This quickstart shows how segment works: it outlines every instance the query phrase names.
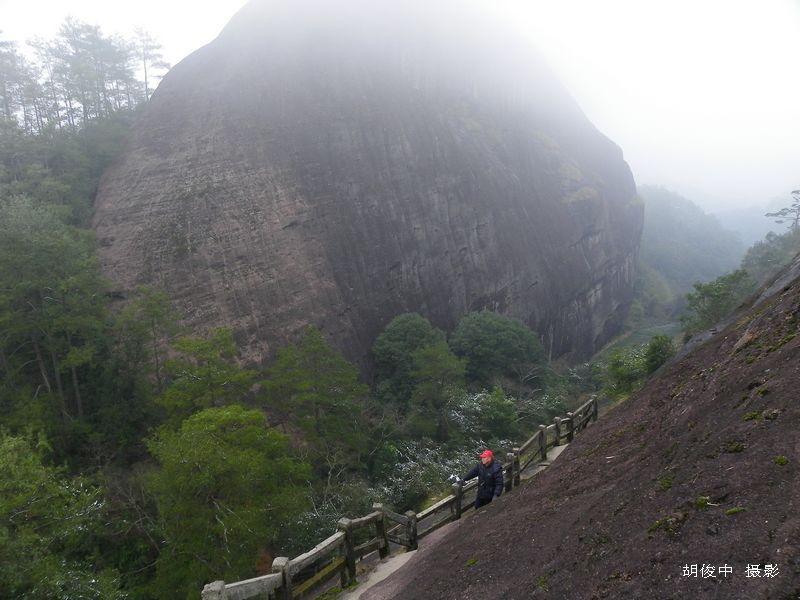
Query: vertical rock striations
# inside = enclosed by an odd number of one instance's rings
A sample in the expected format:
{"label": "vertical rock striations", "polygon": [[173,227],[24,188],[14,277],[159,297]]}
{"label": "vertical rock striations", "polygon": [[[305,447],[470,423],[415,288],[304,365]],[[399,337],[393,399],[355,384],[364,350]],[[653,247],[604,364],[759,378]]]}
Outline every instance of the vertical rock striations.
{"label": "vertical rock striations", "polygon": [[103,268],[121,292],[146,284],[165,287],[193,326],[232,325],[249,361],[261,361],[308,324],[319,326],[351,358],[364,362],[375,336],[396,314],[416,310],[441,327],[450,327],[467,311],[488,308],[519,318],[538,331],[552,355],[587,356],[619,329],[630,302],[642,217],[632,176],[619,148],[593,128],[572,99],[526,45],[463,2],[399,3],[380,0],[342,2],[257,0],[244,7],[217,39],[178,64],[164,79],[136,128],[128,152],[103,178],[97,199],[95,223]]}

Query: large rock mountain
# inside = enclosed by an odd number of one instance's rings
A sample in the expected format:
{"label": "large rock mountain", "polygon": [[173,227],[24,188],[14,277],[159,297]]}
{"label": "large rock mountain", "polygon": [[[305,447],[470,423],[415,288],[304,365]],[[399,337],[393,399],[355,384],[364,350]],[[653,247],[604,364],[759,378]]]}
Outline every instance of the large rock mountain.
{"label": "large rock mountain", "polygon": [[415,310],[442,327],[451,327],[464,312],[487,308],[519,318],[538,331],[551,355],[587,356],[619,329],[630,301],[642,216],[632,176],[619,148],[595,129],[561,85],[521,39],[466,2],[257,0],[245,6],[215,41],[192,54],[166,75],[137,126],[127,152],[104,177],[97,198],[95,223],[104,270],[123,295],[144,284],[165,287],[193,326],[232,325],[248,361],[260,362],[309,323],[318,326],[352,359],[363,362],[376,335],[397,314]]}

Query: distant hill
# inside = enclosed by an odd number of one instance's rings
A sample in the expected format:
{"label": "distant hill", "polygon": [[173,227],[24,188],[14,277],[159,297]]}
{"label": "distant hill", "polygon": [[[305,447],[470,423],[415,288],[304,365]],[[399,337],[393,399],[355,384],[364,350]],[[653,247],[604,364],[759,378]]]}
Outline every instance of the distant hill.
{"label": "distant hill", "polygon": [[715,211],[713,214],[724,228],[737,233],[744,244],[748,247],[761,240],[770,232],[781,233],[785,230],[785,226],[775,223],[774,219],[765,216],[766,212],[774,211],[787,204],[786,200],[777,199],[764,206],[751,206],[734,209]]}
{"label": "distant hill", "polygon": [[711,280],[738,267],[746,248],[740,237],[732,231],[723,227],[717,218],[705,212],[694,202],[663,187],[649,186],[639,186],[638,192],[645,205],[645,215],[640,254],[640,261],[663,277],[673,294],[682,295],[691,290],[694,282]]}

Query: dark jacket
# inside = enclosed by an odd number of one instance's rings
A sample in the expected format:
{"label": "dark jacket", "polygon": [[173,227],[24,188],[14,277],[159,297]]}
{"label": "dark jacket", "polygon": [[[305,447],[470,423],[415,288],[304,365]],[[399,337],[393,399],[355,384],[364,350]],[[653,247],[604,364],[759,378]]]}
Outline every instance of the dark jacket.
{"label": "dark jacket", "polygon": [[485,466],[480,462],[463,477],[464,482],[465,481],[478,477],[478,484],[477,497],[483,499],[489,499],[500,496],[504,488],[502,466],[497,460],[493,460],[492,462]]}

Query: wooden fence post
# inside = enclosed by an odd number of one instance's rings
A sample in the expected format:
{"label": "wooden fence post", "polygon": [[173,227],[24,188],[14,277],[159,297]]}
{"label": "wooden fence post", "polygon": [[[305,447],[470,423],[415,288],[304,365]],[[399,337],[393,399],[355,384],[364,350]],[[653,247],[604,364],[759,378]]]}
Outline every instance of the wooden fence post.
{"label": "wooden fence post", "polygon": [[337,523],[337,529],[345,533],[344,555],[345,561],[345,568],[342,572],[341,579],[342,589],[356,580],[356,563],[354,549],[354,541],[350,518],[340,518]]}
{"label": "wooden fence post", "polygon": [[214,581],[204,586],[201,595],[202,600],[227,600],[227,596],[225,588],[225,581]]}
{"label": "wooden fence post", "polygon": [[506,453],[507,467],[507,478],[504,487],[506,492],[513,490],[515,477],[514,476],[514,457],[513,453]]}
{"label": "wooden fence post", "polygon": [[292,584],[290,575],[288,571],[288,564],[290,559],[287,557],[277,557],[273,560],[272,567],[272,573],[282,573],[282,584],[279,596],[282,600],[292,600],[293,596],[292,591]]}
{"label": "wooden fence post", "polygon": [[598,403],[597,398],[595,395],[592,399],[592,421],[597,421],[598,415]]}
{"label": "wooden fence post", "polygon": [[574,421],[574,413],[570,412],[567,412],[566,415],[569,422],[567,432],[567,443],[571,443],[573,440],[575,428]]}
{"label": "wooden fence post", "polygon": [[513,447],[514,465],[514,472],[515,474],[514,487],[518,487],[521,483],[521,473],[520,450],[519,446],[514,448]]}
{"label": "wooden fence post", "polygon": [[561,443],[561,417],[554,417],[555,433],[555,445],[560,447]]}
{"label": "wooden fence post", "polygon": [[405,514],[409,519],[408,532],[409,550],[417,550],[418,546],[417,527],[417,517],[414,511],[409,510]]}
{"label": "wooden fence post", "polygon": [[452,484],[454,499],[452,512],[454,521],[455,520],[461,519],[462,511],[463,486],[461,481]]}
{"label": "wooden fence post", "polygon": [[541,460],[544,462],[547,458],[547,426],[540,424],[539,428],[540,434],[539,442],[540,446],[541,456]]}
{"label": "wooden fence post", "polygon": [[380,559],[386,558],[390,551],[389,543],[385,523],[385,514],[383,511],[383,505],[380,503],[373,503],[373,511],[381,511],[381,516],[375,523],[376,538],[384,544],[378,549]]}

